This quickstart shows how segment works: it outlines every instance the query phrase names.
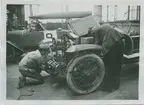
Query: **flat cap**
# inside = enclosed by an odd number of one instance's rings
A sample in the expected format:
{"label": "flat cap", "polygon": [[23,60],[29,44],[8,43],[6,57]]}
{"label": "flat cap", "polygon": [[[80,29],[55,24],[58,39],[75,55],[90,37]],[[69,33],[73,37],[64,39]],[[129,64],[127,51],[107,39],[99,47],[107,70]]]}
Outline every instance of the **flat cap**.
{"label": "flat cap", "polygon": [[42,40],[39,44],[39,48],[42,49],[49,49],[50,47],[49,43],[50,45],[50,41],[46,39]]}

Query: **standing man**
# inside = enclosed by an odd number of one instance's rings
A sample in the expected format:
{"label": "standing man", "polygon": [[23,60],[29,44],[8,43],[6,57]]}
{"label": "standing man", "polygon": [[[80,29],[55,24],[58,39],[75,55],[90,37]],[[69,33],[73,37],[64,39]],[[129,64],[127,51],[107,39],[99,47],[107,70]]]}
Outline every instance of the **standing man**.
{"label": "standing man", "polygon": [[109,92],[112,92],[113,89],[117,90],[119,88],[120,82],[120,75],[122,67],[122,61],[124,48],[124,44],[122,38],[123,40],[124,35],[120,33],[113,28],[109,25],[108,24],[106,25],[102,25],[98,27],[94,27],[90,29],[88,34],[92,35],[94,38],[94,43],[100,45],[102,45],[102,53],[104,57],[103,61],[104,61],[105,66],[106,70],[106,76],[105,74],[104,82],[102,86],[101,90]]}
{"label": "standing man", "polygon": [[13,14],[13,21],[12,25],[13,23],[13,28],[14,30],[18,30],[19,28],[20,23],[17,16],[15,15],[17,14]]}
{"label": "standing man", "polygon": [[21,74],[21,76],[19,78],[18,88],[21,88],[25,86],[25,85],[32,84],[43,84],[44,82],[44,78],[40,75],[41,71],[41,70],[45,70],[48,73],[50,73],[47,68],[47,61],[51,60],[52,58],[53,60],[53,55],[49,45],[49,42],[44,40],[42,41],[41,41],[39,45],[39,49],[35,51],[30,52],[20,61],[19,66],[19,70]]}

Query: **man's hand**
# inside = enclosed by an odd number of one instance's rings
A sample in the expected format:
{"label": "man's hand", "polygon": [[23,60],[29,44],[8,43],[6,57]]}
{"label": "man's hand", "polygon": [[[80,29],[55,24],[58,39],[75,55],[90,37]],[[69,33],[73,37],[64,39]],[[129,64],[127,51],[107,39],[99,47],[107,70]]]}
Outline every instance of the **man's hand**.
{"label": "man's hand", "polygon": [[46,65],[42,64],[41,63],[40,68],[41,70],[45,70],[46,69]]}
{"label": "man's hand", "polygon": [[54,59],[54,55],[53,52],[51,52],[47,55],[46,60],[47,61]]}

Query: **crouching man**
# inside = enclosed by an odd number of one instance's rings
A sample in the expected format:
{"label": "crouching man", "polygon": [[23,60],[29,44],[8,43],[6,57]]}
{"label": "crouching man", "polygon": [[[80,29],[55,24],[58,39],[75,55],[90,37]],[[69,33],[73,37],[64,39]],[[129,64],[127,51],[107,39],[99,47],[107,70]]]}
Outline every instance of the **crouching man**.
{"label": "crouching man", "polygon": [[49,73],[48,69],[45,67],[47,67],[47,63],[46,62],[52,59],[53,59],[53,55],[50,47],[48,41],[43,40],[43,41],[40,42],[38,50],[30,52],[20,61],[19,66],[19,71],[21,74],[21,76],[19,78],[18,88],[21,88],[25,86],[26,85],[33,84],[37,85],[35,84],[42,84],[44,83],[44,79],[40,74],[42,70],[44,70]]}

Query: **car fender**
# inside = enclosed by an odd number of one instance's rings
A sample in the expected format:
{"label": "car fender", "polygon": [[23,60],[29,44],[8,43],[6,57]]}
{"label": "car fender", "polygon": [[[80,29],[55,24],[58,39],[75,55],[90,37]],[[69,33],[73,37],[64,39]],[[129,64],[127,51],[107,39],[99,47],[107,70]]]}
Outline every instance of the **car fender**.
{"label": "car fender", "polygon": [[79,45],[74,45],[69,47],[66,51],[67,53],[71,53],[76,52],[88,50],[95,50],[99,51],[102,50],[102,46],[94,44],[81,44]]}

